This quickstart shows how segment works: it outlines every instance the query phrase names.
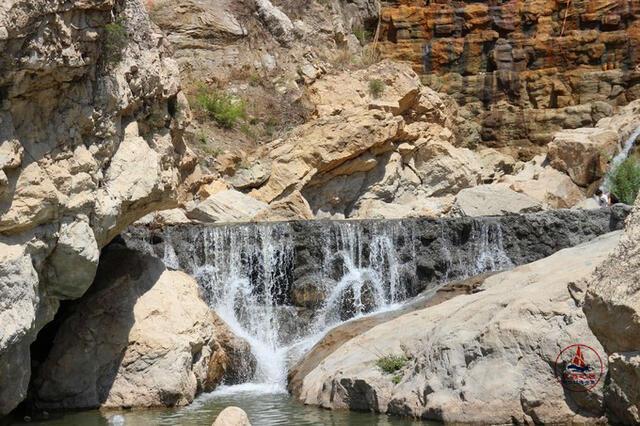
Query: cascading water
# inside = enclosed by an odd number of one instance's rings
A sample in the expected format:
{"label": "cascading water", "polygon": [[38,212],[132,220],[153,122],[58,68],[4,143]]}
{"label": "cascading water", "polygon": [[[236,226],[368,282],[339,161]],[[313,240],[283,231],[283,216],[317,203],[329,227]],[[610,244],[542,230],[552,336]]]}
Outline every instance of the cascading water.
{"label": "cascading water", "polygon": [[640,138],[640,126],[638,126],[625,142],[622,151],[615,156],[612,160],[608,171],[599,189],[600,194],[598,201],[602,204],[608,205],[610,196],[612,182],[611,181],[613,175],[617,169],[629,156],[638,138]]}
{"label": "cascading water", "polygon": [[[257,364],[251,387],[255,390],[270,392],[286,392],[286,377],[288,364],[299,356],[331,328],[351,318],[395,308],[430,285],[420,283],[418,260],[429,263],[428,255],[417,253],[417,247],[435,243],[438,261],[445,264],[437,267],[439,275],[427,278],[436,286],[449,279],[463,278],[483,272],[507,268],[513,266],[504,249],[501,224],[488,221],[468,221],[465,230],[442,228],[432,243],[419,242],[414,224],[401,221],[347,221],[312,224],[311,231],[297,231],[289,223],[257,224],[180,228],[162,230],[161,244],[154,248],[150,240],[137,246],[163,258],[166,267],[185,270],[196,278],[208,303],[239,337],[244,338],[250,345]],[[305,277],[323,297],[321,303],[311,310],[293,306],[292,291]],[[295,249],[307,251],[306,256]]]}

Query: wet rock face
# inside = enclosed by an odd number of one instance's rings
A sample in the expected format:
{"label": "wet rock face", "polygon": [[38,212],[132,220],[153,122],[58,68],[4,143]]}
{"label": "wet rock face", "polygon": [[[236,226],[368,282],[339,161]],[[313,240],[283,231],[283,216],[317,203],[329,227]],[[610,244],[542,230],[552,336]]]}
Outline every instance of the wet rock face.
{"label": "wet rock face", "polygon": [[176,63],[170,59],[164,37],[149,20],[141,0],[76,0],[61,2],[42,0],[6,0],[0,7],[0,126],[0,300],[0,388],[0,416],[10,411],[25,397],[30,374],[29,346],[43,326],[54,317],[60,300],[79,298],[87,289],[95,276],[100,249],[129,224],[152,210],[171,207],[175,202],[177,187],[191,164],[182,136],[189,114],[189,108],[181,91]]}
{"label": "wet rock face", "polygon": [[[339,300],[349,300],[348,307],[338,305],[336,315],[342,319],[351,317],[354,305],[366,312],[376,305],[377,292],[383,291],[389,301],[399,301],[413,296],[443,281],[467,277],[529,263],[622,227],[628,212],[625,207],[592,211],[564,210],[531,214],[481,218],[378,220],[343,222],[321,221],[305,221],[270,224],[244,224],[221,226],[192,225],[168,227],[164,230],[132,227],[124,235],[127,245],[160,257],[173,268],[180,268],[199,278],[206,269],[216,270],[214,280],[225,279],[225,269],[242,269],[254,288],[262,289],[261,282],[275,281],[272,291],[278,304],[291,305],[316,311],[326,308],[327,301],[342,285],[346,289]],[[364,283],[362,288],[347,285],[350,279]],[[231,257],[243,265],[226,265]],[[275,266],[279,275],[274,281],[273,274]],[[213,284],[200,282],[206,289]],[[359,291],[356,300],[352,291]]]}
{"label": "wet rock face", "polygon": [[561,129],[592,126],[599,118],[612,114],[611,106],[625,104],[638,97],[638,73],[635,68],[640,59],[635,52],[640,39],[637,2],[629,0],[595,0],[564,2],[542,0],[497,2],[453,1],[409,1],[388,1],[381,13],[381,47],[385,56],[412,62],[416,71],[422,73],[431,87],[454,96],[474,120],[483,143],[497,147],[512,146],[523,157],[528,157],[549,141],[553,132]]}

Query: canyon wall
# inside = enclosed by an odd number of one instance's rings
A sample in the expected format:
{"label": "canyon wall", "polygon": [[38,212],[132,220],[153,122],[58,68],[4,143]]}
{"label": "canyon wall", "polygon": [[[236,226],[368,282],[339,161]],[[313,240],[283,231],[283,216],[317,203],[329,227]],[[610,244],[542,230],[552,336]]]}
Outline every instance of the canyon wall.
{"label": "canyon wall", "polygon": [[40,329],[53,318],[61,301],[80,297],[94,280],[101,248],[132,222],[149,212],[174,206],[178,186],[193,164],[182,137],[190,112],[180,86],[177,66],[169,56],[165,38],[149,20],[143,5],[139,0],[75,0],[62,2],[45,0],[7,0],[0,5],[0,124],[0,416],[10,412],[26,395],[31,372],[30,347]]}
{"label": "canyon wall", "polygon": [[640,42],[640,3],[636,0],[592,0],[566,1],[549,0],[473,1],[434,1],[398,0],[383,2],[379,35],[380,49],[385,57],[412,63],[415,70],[432,89],[450,94],[461,104],[470,123],[467,144],[481,143],[515,154],[525,160],[540,152],[556,130],[591,126],[601,118],[613,114],[613,106],[624,105],[640,96],[637,48]]}

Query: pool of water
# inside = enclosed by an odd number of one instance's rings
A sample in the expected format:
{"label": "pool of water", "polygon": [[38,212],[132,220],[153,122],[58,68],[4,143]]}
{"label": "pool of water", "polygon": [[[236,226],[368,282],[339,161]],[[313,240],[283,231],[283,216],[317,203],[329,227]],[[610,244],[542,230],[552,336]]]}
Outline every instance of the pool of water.
{"label": "pool of water", "polygon": [[165,409],[114,411],[101,411],[97,410],[52,414],[48,420],[33,420],[27,423],[23,421],[16,423],[43,426],[152,426],[170,425],[191,426],[211,426],[217,415],[228,406],[238,406],[245,410],[254,426],[286,425],[291,426],[321,425],[342,426],[406,426],[424,424],[420,422],[369,413],[360,413],[345,411],[332,411],[303,405],[295,401],[287,393],[265,393],[265,389],[253,388],[249,385],[245,386],[223,387],[213,393],[201,395],[190,406],[177,409]]}

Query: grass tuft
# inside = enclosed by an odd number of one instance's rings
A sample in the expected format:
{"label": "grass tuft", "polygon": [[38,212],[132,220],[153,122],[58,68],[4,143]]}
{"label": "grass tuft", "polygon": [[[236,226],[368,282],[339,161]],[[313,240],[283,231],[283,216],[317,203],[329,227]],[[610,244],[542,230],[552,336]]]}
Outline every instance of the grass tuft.
{"label": "grass tuft", "polygon": [[196,104],[203,110],[221,127],[229,129],[234,127],[239,120],[246,118],[246,104],[244,100],[221,91],[203,88],[201,88],[196,96]]}
{"label": "grass tuft", "polygon": [[379,79],[369,80],[369,92],[371,96],[375,99],[377,99],[381,97],[385,90],[385,83]]}

